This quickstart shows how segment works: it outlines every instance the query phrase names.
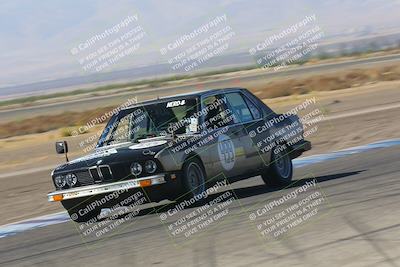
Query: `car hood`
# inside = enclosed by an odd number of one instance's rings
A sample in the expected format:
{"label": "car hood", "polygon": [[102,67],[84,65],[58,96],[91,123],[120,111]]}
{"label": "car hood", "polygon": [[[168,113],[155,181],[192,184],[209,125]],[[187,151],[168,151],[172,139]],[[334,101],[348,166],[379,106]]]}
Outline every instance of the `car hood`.
{"label": "car hood", "polygon": [[155,140],[147,139],[137,143],[127,142],[108,146],[95,149],[93,153],[77,158],[57,167],[54,171],[56,172],[60,172],[79,169],[85,169],[92,166],[101,165],[108,165],[114,163],[154,158],[155,155],[164,148],[168,146],[168,139],[161,139]]}

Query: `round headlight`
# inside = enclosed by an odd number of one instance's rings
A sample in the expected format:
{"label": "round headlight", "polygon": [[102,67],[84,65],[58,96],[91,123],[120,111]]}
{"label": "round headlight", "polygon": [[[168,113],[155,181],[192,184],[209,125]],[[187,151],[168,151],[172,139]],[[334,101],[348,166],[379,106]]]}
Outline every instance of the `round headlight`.
{"label": "round headlight", "polygon": [[136,176],[140,175],[142,172],[142,165],[136,162],[135,162],[131,164],[130,169],[132,174]]}
{"label": "round headlight", "polygon": [[54,178],[54,182],[56,186],[56,187],[61,188],[65,186],[66,184],[66,180],[64,176],[59,175]]}
{"label": "round headlight", "polygon": [[149,160],[145,162],[145,169],[147,173],[151,174],[155,172],[157,168],[157,164],[152,160]]}
{"label": "round headlight", "polygon": [[67,174],[65,177],[66,182],[70,187],[74,186],[77,182],[77,176],[74,174]]}

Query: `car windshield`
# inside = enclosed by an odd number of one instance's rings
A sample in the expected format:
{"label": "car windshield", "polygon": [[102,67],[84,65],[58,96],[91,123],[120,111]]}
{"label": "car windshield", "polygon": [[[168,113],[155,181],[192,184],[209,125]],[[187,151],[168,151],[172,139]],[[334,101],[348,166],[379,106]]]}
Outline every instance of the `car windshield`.
{"label": "car windshield", "polygon": [[160,136],[164,136],[172,133],[179,134],[189,133],[190,129],[191,118],[198,109],[198,103],[197,98],[181,98],[183,99],[172,100],[146,105],[140,107],[124,110],[113,116],[108,123],[101,136],[97,145],[98,147],[126,142],[136,142],[141,139]]}

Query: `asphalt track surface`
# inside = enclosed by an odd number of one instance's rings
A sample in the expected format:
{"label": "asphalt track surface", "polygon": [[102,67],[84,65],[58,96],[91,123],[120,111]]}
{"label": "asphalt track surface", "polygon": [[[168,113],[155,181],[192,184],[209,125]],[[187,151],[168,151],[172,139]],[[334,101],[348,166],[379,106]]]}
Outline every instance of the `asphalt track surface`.
{"label": "asphalt track surface", "polygon": [[249,82],[254,82],[266,80],[274,78],[285,77],[296,75],[304,75],[315,74],[319,72],[326,71],[343,70],[341,69],[356,67],[371,67],[376,65],[395,62],[400,60],[400,55],[389,55],[377,57],[369,58],[347,61],[307,66],[297,67],[276,71],[272,71],[252,74],[248,74],[241,76],[236,76],[218,80],[208,81],[202,82],[195,85],[188,85],[174,86],[150,89],[150,88],[113,95],[94,97],[56,103],[24,108],[0,110],[0,121],[4,122],[9,121],[37,116],[41,115],[56,114],[68,111],[80,111],[89,110],[100,107],[119,105],[127,101],[128,98],[137,97],[137,101],[143,101],[148,99],[170,95],[171,90],[177,94],[181,94],[191,92],[218,88],[239,87]]}
{"label": "asphalt track surface", "polygon": [[[108,236],[90,239],[83,236],[79,231],[81,225],[70,222],[53,225],[0,239],[0,266],[177,266],[400,266],[400,182],[400,145],[387,148],[375,149],[337,159],[306,166],[295,170],[295,182],[290,188],[267,188],[259,177],[237,182],[208,197],[207,201],[211,201],[228,192],[237,198],[228,206],[228,214],[188,238],[173,237],[167,226],[198,208],[192,207],[179,212],[179,217],[169,217],[163,222],[159,216],[169,210],[172,205],[156,207],[157,213],[149,214],[153,209],[144,210],[137,216],[116,228]],[[324,202],[318,206],[318,213],[276,238],[263,238],[257,229],[257,221],[250,221],[249,216],[260,210],[265,205],[315,180],[317,184],[316,191],[321,192],[324,197]],[[294,203],[288,201],[270,212],[268,216],[274,216]]]}

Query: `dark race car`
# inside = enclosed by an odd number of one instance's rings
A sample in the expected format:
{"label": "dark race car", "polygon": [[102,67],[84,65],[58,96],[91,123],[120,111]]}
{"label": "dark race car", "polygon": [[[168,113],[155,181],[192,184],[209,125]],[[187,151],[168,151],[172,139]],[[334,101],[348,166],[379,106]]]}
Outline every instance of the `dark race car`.
{"label": "dark race car", "polygon": [[[110,119],[101,136],[93,153],[89,155],[67,162],[53,170],[52,178],[57,191],[48,194],[48,201],[59,201],[68,211],[72,219],[79,222],[87,221],[99,214],[102,208],[110,208],[117,204],[121,205],[120,194],[126,198],[142,191],[147,201],[173,200],[193,198],[202,194],[210,183],[223,180],[234,181],[260,175],[266,184],[274,186],[286,185],[291,182],[293,171],[292,160],[311,148],[311,143],[303,139],[303,127],[296,114],[276,114],[266,105],[246,89],[232,88],[193,93],[158,99],[137,104],[121,110]],[[57,153],[67,153],[68,149],[67,142],[56,142]]]}

